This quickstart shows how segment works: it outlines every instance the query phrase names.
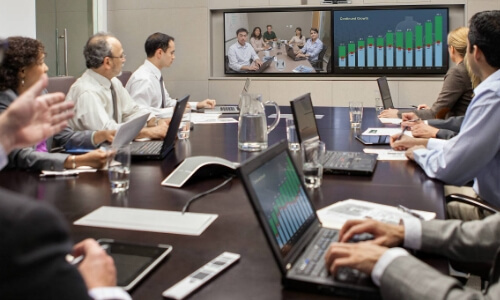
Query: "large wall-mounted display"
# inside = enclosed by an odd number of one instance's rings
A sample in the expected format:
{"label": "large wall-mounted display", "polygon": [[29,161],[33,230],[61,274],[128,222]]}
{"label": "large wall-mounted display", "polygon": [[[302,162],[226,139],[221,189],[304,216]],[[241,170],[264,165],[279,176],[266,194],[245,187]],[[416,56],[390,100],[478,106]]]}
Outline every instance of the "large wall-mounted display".
{"label": "large wall-mounted display", "polygon": [[[441,6],[390,6],[358,7],[354,8],[345,6],[326,10],[317,10],[291,9],[287,11],[276,11],[257,9],[230,11],[224,11],[224,73],[229,76],[357,76],[361,75],[374,76],[386,75],[413,76],[436,74],[445,74],[449,66],[447,39],[449,29],[449,8]],[[268,63],[255,72],[239,69],[243,63],[239,56],[242,52],[235,54],[235,47],[239,45],[240,50],[246,42],[255,51],[260,61]],[[251,39],[259,30],[263,40],[268,25],[273,25],[271,30],[276,36],[276,40],[264,44],[257,38],[257,43],[251,44]],[[248,32],[247,39],[239,41],[235,31],[240,28],[245,28]],[[303,52],[313,57],[299,59],[296,54]],[[317,39],[314,33],[314,28],[318,30]]]}
{"label": "large wall-mounted display", "polygon": [[438,74],[445,73],[448,68],[448,55],[446,38],[448,31],[448,9],[444,8],[414,9],[384,9],[379,8],[367,10],[333,10],[332,24],[334,57],[334,64],[333,73],[338,74]]}

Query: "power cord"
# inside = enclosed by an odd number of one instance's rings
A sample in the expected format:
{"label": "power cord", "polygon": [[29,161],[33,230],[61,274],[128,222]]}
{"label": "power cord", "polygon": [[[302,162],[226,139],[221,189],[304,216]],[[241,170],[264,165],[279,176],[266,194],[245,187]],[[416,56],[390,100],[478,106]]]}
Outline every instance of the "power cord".
{"label": "power cord", "polygon": [[196,200],[219,189],[231,181],[235,176],[236,175],[231,175],[230,177],[225,180],[225,181],[211,189],[201,193],[194,196],[190,199],[187,202],[184,206],[181,212],[182,212],[183,215],[188,209],[190,204]]}

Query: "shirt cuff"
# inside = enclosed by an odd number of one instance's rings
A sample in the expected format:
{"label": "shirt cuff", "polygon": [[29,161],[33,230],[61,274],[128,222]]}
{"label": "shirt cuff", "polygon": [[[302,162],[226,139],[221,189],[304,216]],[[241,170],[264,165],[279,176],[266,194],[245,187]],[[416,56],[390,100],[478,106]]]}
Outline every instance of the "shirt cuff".
{"label": "shirt cuff", "polygon": [[96,144],[95,144],[94,140],[94,136],[96,132],[97,131],[93,131],[91,135],[91,142],[95,149],[98,145]]}
{"label": "shirt cuff", "polygon": [[388,250],[383,254],[375,265],[372,272],[371,277],[375,285],[380,286],[381,277],[390,263],[395,259],[401,256],[406,256],[410,254],[405,250],[401,248],[392,248]]}
{"label": "shirt cuff", "polygon": [[421,221],[415,218],[406,218],[402,220],[405,230],[403,247],[417,250],[421,248],[422,240],[422,225]]}
{"label": "shirt cuff", "polygon": [[118,287],[101,287],[97,288],[94,288],[88,291],[90,297],[95,300],[132,300],[131,296],[122,288]]}
{"label": "shirt cuff", "polygon": [[435,149],[439,149],[443,147],[447,140],[438,139],[434,138],[430,138],[428,141],[427,145],[427,149],[431,150]]}
{"label": "shirt cuff", "polygon": [[2,144],[0,142],[0,170],[4,168],[7,164],[8,162],[7,153],[5,153],[5,150]]}

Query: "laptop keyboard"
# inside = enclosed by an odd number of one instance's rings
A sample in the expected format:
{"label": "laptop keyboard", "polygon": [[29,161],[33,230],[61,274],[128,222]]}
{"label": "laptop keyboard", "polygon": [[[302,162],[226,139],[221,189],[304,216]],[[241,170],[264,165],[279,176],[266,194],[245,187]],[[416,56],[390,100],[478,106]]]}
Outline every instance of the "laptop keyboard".
{"label": "laptop keyboard", "polygon": [[[324,260],[325,253],[331,243],[338,240],[338,231],[326,228],[322,228],[318,234],[314,242],[314,246],[309,247],[302,259],[302,264],[297,269],[297,273],[303,275],[315,277],[320,277],[324,278],[330,275],[325,265],[325,258]],[[364,274],[355,269],[344,267],[338,269],[335,279],[339,281],[353,283],[357,282],[362,278]]]}
{"label": "laptop keyboard", "polygon": [[236,112],[239,111],[235,108],[237,107],[232,106],[220,106],[219,109],[220,111],[227,112]]}
{"label": "laptop keyboard", "polygon": [[327,166],[333,168],[340,169],[349,168],[351,164],[352,159],[357,155],[355,152],[346,152],[330,151],[326,151],[324,158],[323,166]]}
{"label": "laptop keyboard", "polygon": [[132,143],[131,148],[131,152],[134,154],[159,154],[161,150],[162,144],[163,146],[163,141],[158,141],[156,142],[135,143]]}

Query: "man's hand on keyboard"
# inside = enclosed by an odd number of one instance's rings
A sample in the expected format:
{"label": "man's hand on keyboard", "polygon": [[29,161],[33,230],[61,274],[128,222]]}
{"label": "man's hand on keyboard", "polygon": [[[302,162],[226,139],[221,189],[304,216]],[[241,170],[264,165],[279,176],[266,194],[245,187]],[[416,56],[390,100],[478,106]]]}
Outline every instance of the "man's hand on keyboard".
{"label": "man's hand on keyboard", "polygon": [[371,274],[372,270],[379,259],[388,249],[388,248],[367,242],[360,243],[332,243],[328,249],[325,256],[325,265],[331,274],[336,275],[340,268],[347,267],[356,269],[366,274]]}
{"label": "man's hand on keyboard", "polygon": [[359,235],[365,233],[370,233],[374,238],[368,241],[369,242],[388,247],[393,247],[401,245],[403,243],[404,235],[404,225],[396,225],[384,223],[374,220],[368,219],[366,220],[350,220],[345,223],[339,233],[339,242],[347,242],[356,235]]}

